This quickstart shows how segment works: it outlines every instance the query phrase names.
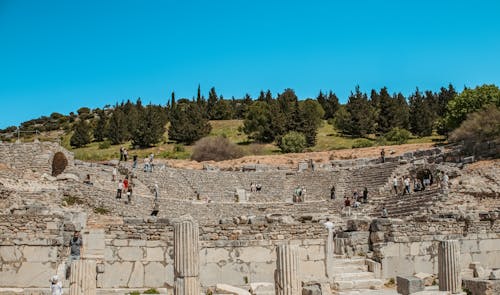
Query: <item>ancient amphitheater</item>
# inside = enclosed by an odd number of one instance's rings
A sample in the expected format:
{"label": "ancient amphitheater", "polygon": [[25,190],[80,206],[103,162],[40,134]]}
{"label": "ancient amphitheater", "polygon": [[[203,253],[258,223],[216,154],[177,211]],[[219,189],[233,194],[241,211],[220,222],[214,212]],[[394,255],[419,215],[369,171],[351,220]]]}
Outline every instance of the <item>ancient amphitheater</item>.
{"label": "ancient amphitheater", "polygon": [[[302,162],[292,167],[251,164],[233,168],[180,169],[158,164],[151,173],[132,168],[130,162],[120,163],[118,179],[133,174],[134,191],[130,202],[115,198],[117,182],[112,180],[113,162],[97,164],[74,160],[72,154],[54,143],[0,143],[0,294],[49,294],[49,277],[58,274],[67,294],[136,294],[152,288],[163,294],[364,294],[450,294],[465,292],[472,294],[500,294],[500,162],[496,160],[478,160],[460,153],[459,149],[432,148],[388,157],[384,163],[377,159],[334,160],[320,163]],[[422,191],[403,196],[392,193],[392,178],[408,175],[420,177],[428,173],[435,175],[434,184]],[[75,230],[81,231],[83,242],[81,259],[71,263],[69,277],[66,273],[70,240]],[[348,212],[344,207],[344,196],[365,187],[369,190],[368,202]],[[292,195],[298,185],[306,190],[304,203],[293,202]],[[485,143],[483,155],[499,155],[500,146]],[[159,185],[158,216],[150,216],[155,202],[155,184]],[[437,175],[449,175],[449,186],[440,186]],[[332,185],[336,188],[336,200],[329,199]],[[250,191],[252,183],[261,185],[261,191]],[[84,184],[85,176],[90,174],[92,185]],[[380,216],[385,206],[388,217]]]}

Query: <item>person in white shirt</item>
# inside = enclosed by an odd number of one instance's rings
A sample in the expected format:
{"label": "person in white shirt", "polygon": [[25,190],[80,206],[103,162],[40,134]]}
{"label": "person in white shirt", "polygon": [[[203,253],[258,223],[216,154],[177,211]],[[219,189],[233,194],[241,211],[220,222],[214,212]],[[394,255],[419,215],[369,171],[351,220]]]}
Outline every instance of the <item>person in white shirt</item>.
{"label": "person in white shirt", "polygon": [[403,194],[404,196],[406,193],[410,194],[410,182],[411,182],[409,177],[407,176],[404,180],[404,186],[405,186]]}
{"label": "person in white shirt", "polygon": [[51,294],[54,295],[61,295],[63,294],[62,283],[57,275],[55,275],[49,280],[51,284],[50,289],[51,287]]}
{"label": "person in white shirt", "polygon": [[398,189],[398,181],[397,176],[394,176],[393,181],[393,188],[396,195],[398,194],[397,187]]}

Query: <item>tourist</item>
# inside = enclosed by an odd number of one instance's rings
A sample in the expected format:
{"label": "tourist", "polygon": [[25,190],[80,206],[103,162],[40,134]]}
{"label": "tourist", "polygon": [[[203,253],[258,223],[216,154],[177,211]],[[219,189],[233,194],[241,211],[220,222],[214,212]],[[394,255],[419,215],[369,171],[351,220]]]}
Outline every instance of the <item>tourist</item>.
{"label": "tourist", "polygon": [[335,200],[336,196],[335,195],[335,187],[333,184],[330,190],[330,198],[331,200]]}
{"label": "tourist", "polygon": [[351,201],[349,197],[347,196],[345,196],[344,201],[344,207],[347,212],[347,216],[350,216],[351,214]]}
{"label": "tourist", "polygon": [[385,152],[384,148],[382,148],[380,153],[381,159],[381,163],[385,163]]}
{"label": "tourist", "polygon": [[250,192],[254,192],[256,190],[256,186],[255,183],[251,182],[250,187]]}
{"label": "tourist", "polygon": [[260,192],[262,188],[261,184],[259,183],[257,184],[256,185],[256,192]]}
{"label": "tourist", "polygon": [[409,176],[406,176],[403,181],[404,183],[405,189],[404,187],[403,195],[407,194],[406,193],[410,194],[410,180]]}
{"label": "tourist", "polygon": [[79,232],[75,231],[73,236],[69,243],[70,249],[70,263],[75,260],[79,260],[80,258],[81,250],[83,243],[82,238]]}
{"label": "tourist", "polygon": [[51,290],[51,295],[61,295],[63,294],[62,283],[59,279],[58,275],[53,275],[49,281],[51,284],[50,288]]}
{"label": "tourist", "polygon": [[159,191],[159,187],[157,182],[155,182],[154,187],[154,199],[156,203],[158,200]]}
{"label": "tourist", "polygon": [[123,157],[125,162],[127,162],[128,158],[128,153],[127,149],[124,148],[123,151]]}
{"label": "tourist", "polygon": [[127,195],[128,204],[132,203],[131,202],[133,190],[133,185],[131,182],[128,187],[127,194]]}
{"label": "tourist", "polygon": [[414,192],[422,191],[423,190],[422,185],[419,179],[417,178],[415,178],[414,181]]}
{"label": "tourist", "polygon": [[359,199],[359,194],[356,189],[355,191],[354,189],[353,196],[353,201],[358,201]]}
{"label": "tourist", "polygon": [[367,187],[364,187],[363,194],[363,203],[367,203],[368,194],[368,190]]}
{"label": "tourist", "polygon": [[113,166],[112,175],[112,180],[113,182],[116,181],[116,177],[118,172],[117,169],[116,165],[114,168]]}
{"label": "tourist", "polygon": [[120,147],[120,157],[119,162],[123,161],[124,157],[124,147],[122,147],[124,146]]}
{"label": "tourist", "polygon": [[159,212],[159,206],[158,202],[155,202],[154,205],[151,215],[152,216],[157,216]]}
{"label": "tourist", "polygon": [[118,184],[117,192],[116,197],[116,199],[121,199],[122,192],[124,187],[123,182],[120,180]]}
{"label": "tourist", "polygon": [[135,153],[133,156],[133,167],[132,167],[133,169],[137,168],[138,158],[138,157]]}
{"label": "tourist", "polygon": [[301,186],[297,186],[294,191],[293,200],[293,202],[302,202],[302,195],[303,193],[302,188]]}
{"label": "tourist", "polygon": [[149,158],[147,157],[143,160],[144,164],[144,167],[143,171],[145,172],[149,172]]}
{"label": "tourist", "polygon": [[149,170],[150,168],[149,172],[153,172],[154,160],[154,155],[152,152],[149,156]]}
{"label": "tourist", "polygon": [[128,191],[129,183],[128,176],[126,176],[123,181],[123,191],[126,192]]}
{"label": "tourist", "polygon": [[398,194],[398,181],[397,176],[394,176],[392,183],[393,181],[393,188],[396,195]]}
{"label": "tourist", "polygon": [[387,218],[388,216],[388,212],[386,208],[385,209],[385,205],[382,210],[382,218]]}
{"label": "tourist", "polygon": [[306,189],[305,186],[302,186],[301,189],[301,202],[305,202],[306,193]]}
{"label": "tourist", "polygon": [[449,182],[449,178],[446,172],[444,172],[442,177],[441,184],[441,188],[446,190],[447,189],[448,189]]}
{"label": "tourist", "polygon": [[85,180],[83,182],[84,184],[89,185],[93,185],[93,184],[90,179],[90,174],[87,174]]}

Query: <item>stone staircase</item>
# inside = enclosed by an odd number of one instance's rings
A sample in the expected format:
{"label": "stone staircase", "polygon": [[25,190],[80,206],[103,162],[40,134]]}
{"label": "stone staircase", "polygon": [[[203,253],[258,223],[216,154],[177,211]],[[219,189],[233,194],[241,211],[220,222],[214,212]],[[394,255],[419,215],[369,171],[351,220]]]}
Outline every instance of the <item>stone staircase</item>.
{"label": "stone staircase", "polygon": [[374,210],[369,215],[376,217],[380,217],[384,205],[388,212],[388,217],[395,218],[402,218],[415,215],[423,212],[428,209],[431,209],[433,205],[434,205],[442,199],[441,189],[433,188],[418,192],[412,192],[409,196],[408,194],[403,196],[399,194],[394,196],[394,194],[378,199]]}
{"label": "stone staircase", "polygon": [[376,278],[375,273],[368,271],[368,266],[365,258],[360,257],[358,258],[345,258],[338,254],[333,261],[333,271],[334,275],[333,280],[333,294],[342,294],[347,291],[352,290],[357,290],[378,289],[382,288],[384,284],[383,280]]}
{"label": "stone staircase", "polygon": [[367,166],[358,168],[352,171],[345,181],[346,183],[346,192],[348,196],[352,196],[352,191],[357,190],[360,195],[362,195],[363,187],[367,187],[369,193],[368,195],[368,199],[374,198],[379,195],[385,186],[390,180],[393,173],[399,164],[395,162],[389,162],[387,163],[383,163],[371,166]]}

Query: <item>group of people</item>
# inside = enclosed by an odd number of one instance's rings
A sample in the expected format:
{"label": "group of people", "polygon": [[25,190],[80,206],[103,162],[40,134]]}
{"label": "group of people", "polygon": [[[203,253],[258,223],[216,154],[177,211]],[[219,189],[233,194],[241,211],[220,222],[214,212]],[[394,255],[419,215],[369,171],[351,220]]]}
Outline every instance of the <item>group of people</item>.
{"label": "group of people", "polygon": [[351,208],[355,208],[356,209],[360,207],[362,203],[367,203],[368,199],[368,191],[367,187],[364,187],[361,196],[356,189],[353,192],[352,197],[351,197],[347,195],[344,197],[344,211],[345,209],[347,215],[350,216],[351,214]]}
{"label": "group of people", "polygon": [[259,183],[257,183],[251,182],[250,187],[250,192],[260,192],[262,189],[262,185]]}
{"label": "group of people", "polygon": [[[404,184],[403,185],[403,190],[402,195],[411,194],[412,191],[415,192],[423,191],[434,184],[433,174],[429,173],[422,178],[422,179],[415,177],[412,179],[410,175],[404,176],[399,179],[395,175],[392,180],[392,184],[393,190],[397,196],[400,191],[400,183]],[[448,189],[449,176],[445,173],[441,174],[443,175],[439,175],[441,182],[441,189]]]}
{"label": "group of people", "polygon": [[143,171],[146,172],[153,172],[154,164],[154,155],[152,152],[149,156],[144,159],[144,167]]}
{"label": "group of people", "polygon": [[[132,199],[133,187],[134,186],[131,175],[127,175],[123,180],[119,180],[118,182],[116,195],[116,199],[121,199],[123,194],[125,194],[127,198],[127,203],[130,203]],[[113,173],[113,181],[116,181],[116,176],[114,170]]]}

